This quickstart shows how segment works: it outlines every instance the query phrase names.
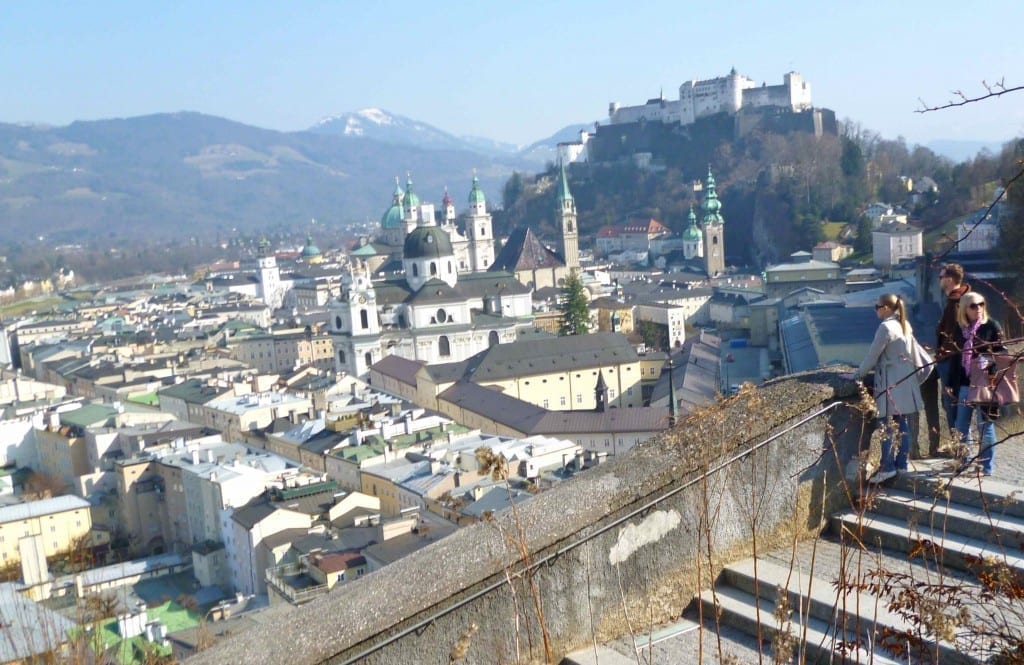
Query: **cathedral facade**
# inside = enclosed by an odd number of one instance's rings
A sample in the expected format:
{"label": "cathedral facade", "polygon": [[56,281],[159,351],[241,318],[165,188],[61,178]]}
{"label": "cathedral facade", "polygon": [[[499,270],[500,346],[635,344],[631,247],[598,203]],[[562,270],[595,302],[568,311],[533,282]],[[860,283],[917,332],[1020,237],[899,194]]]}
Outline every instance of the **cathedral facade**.
{"label": "cathedral facade", "polygon": [[461,361],[493,345],[515,342],[518,329],[532,326],[532,292],[509,273],[494,269],[494,240],[485,198],[474,176],[463,232],[457,228],[454,204],[446,191],[439,223],[433,205],[421,202],[408,181],[404,192],[397,184],[391,207],[382,216],[379,240],[387,245],[400,247],[400,275],[374,279],[365,262],[353,257],[344,276],[341,296],[330,305],[330,333],[335,344],[335,369],[360,376],[366,375],[371,365],[391,353],[412,360],[441,363]]}

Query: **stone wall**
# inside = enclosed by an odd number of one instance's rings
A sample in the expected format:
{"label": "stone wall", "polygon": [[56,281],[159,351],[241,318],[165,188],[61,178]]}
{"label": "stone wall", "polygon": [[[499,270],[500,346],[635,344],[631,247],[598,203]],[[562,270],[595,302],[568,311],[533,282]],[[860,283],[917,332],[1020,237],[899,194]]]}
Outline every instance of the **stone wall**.
{"label": "stone wall", "polygon": [[[268,630],[250,631],[224,641],[190,660],[195,663],[342,663],[557,662],[569,651],[633,631],[646,632],[651,625],[679,617],[699,589],[707,586],[721,565],[819,532],[826,517],[849,500],[850,492],[840,476],[848,461],[868,437],[872,423],[863,399],[832,371],[793,376],[741,394],[686,419],[673,429],[618,458],[543,493],[500,518],[468,527],[378,572],[348,584],[301,608],[272,609],[259,620]],[[524,572],[524,555],[532,565]]]}

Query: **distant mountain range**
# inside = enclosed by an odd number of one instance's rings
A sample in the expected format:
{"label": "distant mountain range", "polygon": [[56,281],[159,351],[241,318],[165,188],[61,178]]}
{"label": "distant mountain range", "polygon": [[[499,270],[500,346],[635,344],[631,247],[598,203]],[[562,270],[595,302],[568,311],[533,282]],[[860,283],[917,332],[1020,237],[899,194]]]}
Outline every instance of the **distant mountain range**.
{"label": "distant mountain range", "polygon": [[368,108],[325,118],[309,130],[313,132],[338,136],[367,138],[395,145],[412,146],[429,150],[450,150],[474,152],[506,161],[515,166],[542,168],[548,162],[557,159],[556,148],[558,142],[577,140],[580,130],[592,127],[586,124],[572,125],[563,129],[551,136],[524,147],[509,143],[480,137],[456,136],[426,123],[421,122],[377,108]]}
{"label": "distant mountain range", "polygon": [[512,170],[532,171],[555,159],[555,145],[564,136],[577,134],[571,127],[521,150],[499,142],[453,136],[428,125],[377,110],[366,110],[325,120],[307,132],[277,132],[193,112],[72,123],[64,128],[0,124],[0,244],[42,236],[48,243],[83,243],[96,237],[180,236],[293,227],[314,218],[327,224],[377,219],[391,203],[395,177],[410,173],[421,199],[439,203],[447,186],[462,209],[475,169],[491,205],[500,204],[500,192]]}
{"label": "distant mountain range", "polygon": [[[421,199],[439,203],[447,186],[461,211],[475,170],[492,207],[499,204],[503,185],[514,170],[534,173],[556,159],[556,143],[578,139],[579,130],[593,127],[588,124],[573,125],[526,147],[486,139],[454,135],[424,123],[376,109],[365,109],[325,119],[305,132],[278,132],[193,112],[184,112],[74,123],[64,127],[0,124],[0,244],[9,244],[42,237],[47,244],[82,244],[99,238],[106,244],[143,236],[165,237],[206,236],[296,228],[314,218],[328,225],[377,219],[390,205],[395,178],[410,173]],[[998,149],[998,144],[935,141],[930,148],[959,160],[973,155],[982,147]]]}

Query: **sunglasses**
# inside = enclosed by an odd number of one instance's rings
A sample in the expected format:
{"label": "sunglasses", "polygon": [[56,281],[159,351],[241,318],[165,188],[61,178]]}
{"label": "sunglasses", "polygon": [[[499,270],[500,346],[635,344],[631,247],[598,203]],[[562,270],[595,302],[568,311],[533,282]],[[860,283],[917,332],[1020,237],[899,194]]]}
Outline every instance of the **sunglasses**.
{"label": "sunglasses", "polygon": [[985,302],[981,302],[977,303],[972,303],[967,306],[971,309],[977,309],[981,308],[985,306]]}

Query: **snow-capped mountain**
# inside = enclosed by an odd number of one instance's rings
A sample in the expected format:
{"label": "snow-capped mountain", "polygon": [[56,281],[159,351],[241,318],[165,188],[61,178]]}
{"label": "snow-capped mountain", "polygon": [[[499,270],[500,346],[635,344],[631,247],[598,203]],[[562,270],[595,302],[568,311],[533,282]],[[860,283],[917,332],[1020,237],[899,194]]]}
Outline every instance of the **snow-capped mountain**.
{"label": "snow-capped mountain", "polygon": [[510,150],[499,149],[499,143],[483,139],[461,138],[425,123],[418,121],[377,108],[367,108],[322,119],[310,131],[327,134],[370,139],[397,145],[405,145],[432,150],[463,150],[491,156],[514,153],[515,147]]}

